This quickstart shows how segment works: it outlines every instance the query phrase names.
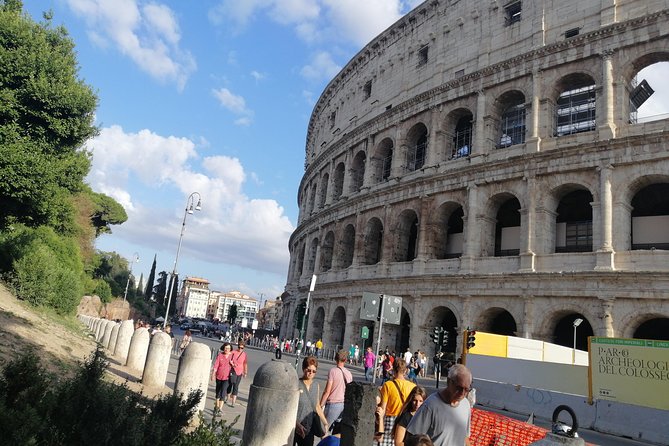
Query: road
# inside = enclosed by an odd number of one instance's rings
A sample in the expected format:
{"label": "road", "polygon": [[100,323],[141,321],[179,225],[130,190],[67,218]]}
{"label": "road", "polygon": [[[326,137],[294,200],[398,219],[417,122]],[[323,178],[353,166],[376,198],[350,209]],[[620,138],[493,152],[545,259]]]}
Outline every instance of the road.
{"label": "road", "polygon": [[[242,430],[245,424],[246,410],[250,386],[256,371],[261,365],[274,358],[274,353],[252,347],[246,349],[249,361],[249,376],[241,381],[236,407],[223,406],[221,418],[231,423],[235,418],[240,417],[234,427]],[[585,429],[580,429],[579,434],[585,441],[594,445],[611,446],[649,446],[651,443],[613,436]],[[320,389],[324,388],[328,371],[334,364],[329,361],[320,360],[316,380],[320,385]],[[206,419],[211,419],[214,403],[215,383],[210,382],[204,414]],[[167,381],[169,387],[173,388],[179,359],[173,356],[170,365]],[[222,343],[216,339],[200,337],[196,335],[192,341],[206,344],[217,351]],[[489,408],[477,405],[477,407],[523,421],[527,420],[527,416]],[[430,393],[436,391],[434,378],[420,378],[419,383]],[[349,367],[355,380],[364,381],[364,370],[359,367]],[[535,419],[535,425],[550,429],[550,420]],[[295,356],[284,354],[282,359],[292,364],[295,364]],[[180,338],[183,334],[177,328],[175,335]],[[297,376],[302,376],[300,370]],[[440,385],[445,385],[445,380]]]}

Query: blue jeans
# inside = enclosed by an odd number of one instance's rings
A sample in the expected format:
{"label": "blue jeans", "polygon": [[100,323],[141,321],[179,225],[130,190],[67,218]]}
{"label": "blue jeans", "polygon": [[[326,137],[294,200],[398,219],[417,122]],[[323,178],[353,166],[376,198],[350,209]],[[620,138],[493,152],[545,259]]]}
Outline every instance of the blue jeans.
{"label": "blue jeans", "polygon": [[328,430],[334,422],[340,418],[344,408],[344,402],[338,403],[326,403],[324,410],[324,414],[328,422]]}
{"label": "blue jeans", "polygon": [[373,378],[373,372],[374,368],[373,366],[371,367],[366,367],[365,370],[365,378],[367,382],[371,382]]}

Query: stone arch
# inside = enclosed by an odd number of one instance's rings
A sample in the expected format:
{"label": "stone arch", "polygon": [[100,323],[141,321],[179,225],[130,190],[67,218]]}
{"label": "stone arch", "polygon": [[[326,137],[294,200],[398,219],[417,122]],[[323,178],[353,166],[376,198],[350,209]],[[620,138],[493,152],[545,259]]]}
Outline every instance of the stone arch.
{"label": "stone arch", "polygon": [[447,136],[448,154],[448,159],[454,159],[464,157],[471,155],[474,126],[474,116],[470,109],[464,108],[458,108],[449,113],[446,119],[445,132]]}
{"label": "stone arch", "polygon": [[311,185],[310,194],[308,203],[309,209],[309,213],[312,213],[316,207],[316,196],[318,184],[315,180]]}
{"label": "stone arch", "polygon": [[[588,336],[594,336],[594,332],[592,326],[587,318],[583,314],[565,311],[558,316],[560,316],[555,322],[552,336],[553,338],[553,343],[567,347],[574,348],[574,332],[576,341],[575,345],[577,349],[587,351],[588,347]],[[574,329],[574,323],[578,318],[583,321]]]}
{"label": "stone arch", "polygon": [[644,117],[644,105],[652,104],[652,101],[647,102],[647,99],[652,98],[654,93],[656,97],[662,96],[662,92],[666,94],[665,82],[648,82],[645,78],[645,74],[655,66],[664,69],[669,63],[669,52],[664,49],[651,49],[643,54],[635,58],[623,67],[622,72],[626,90],[629,100],[623,102],[623,116],[629,116],[629,122],[633,124],[640,122],[647,122],[666,118],[666,115],[652,116]]}
{"label": "stone arch", "polygon": [[630,225],[631,249],[661,249],[665,250],[669,249],[669,178],[665,177],[645,177],[646,181],[652,179],[656,181],[639,188],[631,200]]}
{"label": "stone arch", "polygon": [[[616,324],[619,328],[615,331],[618,337],[631,338],[635,338],[638,334],[646,335],[645,331],[656,326],[657,322],[645,326],[639,334],[637,331],[648,322],[652,320],[664,320],[669,319],[669,312],[664,305],[661,309],[656,300],[649,302],[636,304],[625,314],[619,317]],[[663,335],[657,340],[666,340]]]}
{"label": "stone arch", "polygon": [[428,143],[428,130],[424,123],[417,123],[408,131],[406,140],[407,144],[406,165],[407,172],[411,172],[420,169],[424,166],[427,157]]}
{"label": "stone arch", "polygon": [[373,217],[366,224],[364,235],[364,250],[361,261],[361,264],[368,265],[378,264],[382,258],[383,237],[384,231],[383,224],[379,218]]}
{"label": "stone arch", "polygon": [[307,267],[306,272],[310,274],[315,271],[315,266],[316,258],[319,242],[318,237],[314,237],[311,242],[309,247],[309,251],[307,259]]}
{"label": "stone arch", "polygon": [[411,261],[416,258],[418,243],[418,229],[419,225],[418,216],[414,210],[410,209],[406,209],[400,213],[396,226],[395,235],[396,239],[395,244],[394,261],[399,262],[404,262]]}
{"label": "stone arch", "polygon": [[459,323],[455,313],[451,308],[444,306],[437,306],[430,311],[426,317],[424,326],[429,340],[429,335],[435,327],[443,327],[448,334],[448,342],[446,346],[445,351],[453,354],[453,359],[458,345],[458,333]]}
{"label": "stone arch", "polygon": [[335,257],[337,264],[337,269],[345,269],[352,265],[354,255],[355,245],[355,228],[353,224],[347,224],[344,228],[340,242],[338,246],[338,251]]}
{"label": "stone arch", "polygon": [[386,181],[390,178],[394,148],[394,144],[392,138],[384,138],[377,146],[374,155],[371,160],[372,176],[372,182],[376,184],[381,182]]}
{"label": "stone arch", "polygon": [[323,272],[330,270],[332,268],[335,237],[333,231],[328,231],[325,236],[321,250],[320,267],[320,271]]}
{"label": "stone arch", "polygon": [[346,312],[344,306],[338,306],[334,311],[331,318],[330,323],[330,340],[329,344],[334,348],[342,348],[344,344],[344,339],[346,323]]}
{"label": "stone arch", "polygon": [[593,196],[587,189],[577,189],[564,193],[561,197],[556,210],[555,229],[555,252],[591,252],[593,248],[593,212],[592,208]]}
{"label": "stone arch", "polygon": [[520,230],[521,222],[520,211],[521,205],[516,195],[510,192],[500,192],[489,198],[485,211],[486,218],[481,221],[482,245],[482,255],[493,255],[497,257],[518,255],[520,251]]}
{"label": "stone arch", "polygon": [[669,341],[669,317],[652,317],[639,324],[634,333],[633,337],[639,339],[645,339]]}
{"label": "stone arch", "polygon": [[344,191],[343,192],[345,173],[345,165],[342,161],[336,165],[334,174],[333,191],[333,198],[337,199],[341,197]]}
{"label": "stone arch", "polygon": [[492,307],[484,311],[480,316],[476,325],[481,331],[508,336],[516,336],[518,331],[517,322],[511,313],[506,309],[498,307]]}
{"label": "stone arch", "polygon": [[525,94],[518,90],[511,90],[505,92],[498,97],[495,102],[495,116],[499,118],[494,121],[494,134],[497,137],[496,142],[496,148],[504,148],[519,144],[524,144],[526,137],[526,120],[527,108]]}
{"label": "stone arch", "polygon": [[596,83],[594,77],[585,72],[576,72],[564,76],[557,81],[552,92],[555,105],[553,114],[554,120],[554,136],[561,136],[596,130],[596,112],[597,104]]}
{"label": "stone arch", "polygon": [[299,247],[298,249],[298,253],[296,269],[296,276],[297,278],[301,277],[304,271],[304,262],[306,246],[304,242],[302,242]]}
{"label": "stone arch", "polygon": [[355,156],[351,164],[351,168],[350,172],[351,176],[350,188],[350,192],[353,193],[359,192],[362,187],[364,183],[365,172],[366,158],[366,154],[364,150],[360,150]]}
{"label": "stone arch", "polygon": [[313,317],[308,318],[311,319],[310,328],[308,336],[311,339],[315,341],[323,338],[323,334],[325,317],[325,310],[323,306],[319,306],[314,310],[312,310]]}
{"label": "stone arch", "polygon": [[322,209],[325,205],[327,200],[328,187],[329,181],[329,175],[327,172],[323,174],[320,184],[320,190],[318,207]]}
{"label": "stone arch", "polygon": [[460,203],[451,201],[447,201],[439,206],[436,211],[433,222],[433,227],[434,235],[433,240],[434,258],[439,259],[444,259],[457,258],[461,256],[463,251],[464,235],[464,210]]}

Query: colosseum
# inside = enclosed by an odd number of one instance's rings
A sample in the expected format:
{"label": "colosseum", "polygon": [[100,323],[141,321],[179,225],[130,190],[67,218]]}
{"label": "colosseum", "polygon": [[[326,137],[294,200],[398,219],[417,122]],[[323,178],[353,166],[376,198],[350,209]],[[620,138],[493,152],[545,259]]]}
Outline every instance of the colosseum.
{"label": "colosseum", "polygon": [[[364,46],[327,86],[314,107],[307,132],[305,170],[298,190],[299,220],[289,244],[291,258],[285,293],[281,336],[298,336],[297,322],[309,292],[312,275],[318,276],[310,301],[305,339],[322,339],[327,347],[362,343],[361,328],[367,325],[374,340],[374,322],[359,318],[363,291],[402,297],[400,325],[384,324],[381,345],[398,351],[424,349],[432,353],[430,334],[439,325],[449,332],[448,352],[459,353],[463,328],[542,340],[572,347],[574,330],[578,349],[587,349],[588,335],[669,340],[669,114],[640,119],[639,110],[661,85],[651,85],[639,76],[641,70],[669,61],[669,0],[573,0],[497,1],[427,0]],[[583,320],[577,331],[572,328],[577,318]]]}

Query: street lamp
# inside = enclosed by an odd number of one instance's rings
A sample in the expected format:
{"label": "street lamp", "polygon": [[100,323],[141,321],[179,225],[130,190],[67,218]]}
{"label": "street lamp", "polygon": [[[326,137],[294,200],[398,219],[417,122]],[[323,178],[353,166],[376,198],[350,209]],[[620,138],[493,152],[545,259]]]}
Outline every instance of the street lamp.
{"label": "street lamp", "polygon": [[576,342],[576,330],[579,325],[583,322],[583,318],[576,318],[573,322],[573,347],[572,364],[575,364],[575,360]]}
{"label": "street lamp", "polygon": [[310,299],[311,292],[315,291],[315,287],[317,279],[317,275],[312,275],[310,286],[305,306],[305,310],[304,314],[302,318],[301,325],[299,333],[299,338],[298,343],[301,342],[303,347],[297,351],[295,366],[296,370],[298,367],[301,352],[305,347],[304,334],[305,336],[305,323],[308,316],[309,311]]}
{"label": "street lamp", "polygon": [[133,259],[132,262],[130,262],[128,278],[127,281],[124,294],[124,301],[126,301],[129,286],[130,278],[132,274],[132,271],[134,263],[138,263],[140,259],[139,255],[136,251],[133,255]]}
{"label": "street lamp", "polygon": [[[194,192],[189,195],[187,200],[182,224],[180,236],[177,249],[172,273],[171,274],[171,278],[165,291],[165,297],[167,297],[167,305],[165,317],[163,323],[163,328],[165,328],[167,324],[175,280],[177,273],[177,265],[180,251],[185,230],[186,220],[188,215],[201,210],[201,197],[198,192]],[[195,201],[195,197],[197,197],[197,202]]]}

